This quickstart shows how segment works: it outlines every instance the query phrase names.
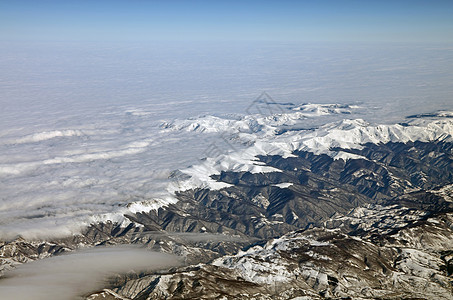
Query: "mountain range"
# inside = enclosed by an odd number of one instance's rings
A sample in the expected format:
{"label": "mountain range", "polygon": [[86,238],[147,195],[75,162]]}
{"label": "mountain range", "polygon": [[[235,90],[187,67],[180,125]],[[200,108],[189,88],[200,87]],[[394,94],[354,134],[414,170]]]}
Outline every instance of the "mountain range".
{"label": "mountain range", "polygon": [[344,105],[281,104],[285,112],[269,115],[225,116],[210,116],[164,123],[161,130],[202,132],[219,135],[224,144],[214,145],[220,152],[202,159],[198,164],[173,172],[168,188],[174,197],[170,200],[150,199],[128,204],[129,210],[118,219],[93,223],[79,234],[67,237],[42,240],[27,240],[21,237],[0,242],[0,257],[2,274],[24,263],[88,247],[128,244],[136,244],[151,250],[178,255],[184,261],[183,266],[149,272],[132,272],[113,276],[98,290],[81,295],[85,299],[383,299],[453,299],[453,113],[445,111],[408,117],[404,123],[373,125],[361,119],[344,119],[321,125],[309,126],[313,116],[347,115],[357,107]]}

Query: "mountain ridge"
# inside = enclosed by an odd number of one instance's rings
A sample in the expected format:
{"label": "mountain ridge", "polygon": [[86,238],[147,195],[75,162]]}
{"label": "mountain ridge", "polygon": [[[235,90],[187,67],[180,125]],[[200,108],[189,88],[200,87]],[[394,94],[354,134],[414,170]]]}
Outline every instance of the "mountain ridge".
{"label": "mountain ridge", "polygon": [[[0,256],[3,272],[27,262],[87,247],[126,244],[136,244],[149,249],[178,255],[184,259],[185,267],[151,273],[128,273],[113,278],[105,286],[106,290],[84,295],[88,299],[154,299],[223,298],[288,299],[302,297],[315,299],[352,297],[396,299],[426,296],[433,299],[452,299],[453,247],[453,120],[431,115],[405,124],[374,126],[362,121],[342,121],[311,130],[280,133],[274,128],[271,135],[255,136],[255,141],[244,149],[205,159],[198,164],[175,173],[169,190],[174,193],[174,199],[132,202],[122,212],[123,216],[110,220],[101,218],[78,234],[64,238],[30,241],[20,238],[0,242]],[[292,149],[285,141],[302,147]]]}

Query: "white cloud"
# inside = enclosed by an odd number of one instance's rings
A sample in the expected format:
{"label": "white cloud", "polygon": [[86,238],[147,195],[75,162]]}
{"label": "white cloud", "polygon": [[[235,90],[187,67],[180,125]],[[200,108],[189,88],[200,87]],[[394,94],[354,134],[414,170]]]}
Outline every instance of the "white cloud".
{"label": "white cloud", "polygon": [[117,246],[115,247],[99,247],[88,250],[48,258],[18,266],[15,270],[9,272],[0,281],[0,299],[34,299],[38,300],[57,299],[74,299],[103,286],[108,277],[120,273],[125,273],[131,271],[150,271],[178,266],[182,263],[177,257],[172,255],[148,251],[130,246]]}
{"label": "white cloud", "polygon": [[26,143],[30,143],[43,141],[51,139],[58,137],[63,137],[82,136],[86,134],[79,130],[57,130],[55,131],[47,131],[25,136],[21,138],[15,139],[17,140],[10,142],[13,143],[19,143],[17,144]]}

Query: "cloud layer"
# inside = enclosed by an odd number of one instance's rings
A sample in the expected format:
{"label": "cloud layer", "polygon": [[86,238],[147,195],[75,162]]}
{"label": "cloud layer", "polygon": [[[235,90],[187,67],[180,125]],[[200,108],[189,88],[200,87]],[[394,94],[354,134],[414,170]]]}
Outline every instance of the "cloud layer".
{"label": "cloud layer", "polygon": [[148,251],[129,246],[125,247],[117,246],[118,247],[97,248],[49,258],[25,264],[6,274],[6,278],[0,279],[0,299],[30,299],[43,300],[52,299],[71,300],[93,291],[103,286],[108,277],[116,274],[132,271],[150,271],[178,266],[180,262],[177,257],[172,255]]}

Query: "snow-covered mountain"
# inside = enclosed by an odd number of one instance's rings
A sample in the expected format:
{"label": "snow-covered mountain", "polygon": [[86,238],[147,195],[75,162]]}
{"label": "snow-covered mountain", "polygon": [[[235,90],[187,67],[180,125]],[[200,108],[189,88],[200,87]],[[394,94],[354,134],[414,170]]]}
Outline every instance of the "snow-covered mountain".
{"label": "snow-covered mountain", "polygon": [[265,156],[276,155],[284,157],[294,156],[294,151],[308,151],[318,155],[327,154],[335,159],[364,158],[343,149],[360,149],[365,143],[384,144],[392,142],[405,143],[417,141],[424,142],[440,141],[451,142],[453,133],[453,119],[449,118],[449,112],[440,112],[430,115],[433,118],[417,118],[401,124],[383,125],[372,125],[360,119],[346,119],[315,128],[303,128],[301,124],[307,124],[306,119],[314,116],[350,113],[356,106],[323,105],[306,104],[292,108],[296,112],[276,114],[268,116],[250,115],[239,118],[223,118],[211,116],[207,116],[192,120],[176,121],[171,124],[164,124],[163,127],[173,130],[181,130],[216,133],[233,145],[237,143],[244,145],[252,145],[240,150],[223,153],[215,157],[207,157],[205,162],[180,171],[190,177],[186,179],[177,180],[178,185],[173,189],[191,189],[201,187],[208,187],[212,190],[228,186],[211,179],[211,175],[217,175],[224,171],[260,173],[273,172],[277,170],[258,161],[256,156]]}
{"label": "snow-covered mountain", "polygon": [[150,249],[180,255],[187,266],[159,272],[131,273],[118,277],[105,285],[107,289],[85,296],[89,299],[162,299],[191,299],[195,298],[256,299],[382,298],[389,299],[415,298],[452,299],[453,207],[453,120],[449,111],[408,118],[404,123],[374,125],[359,119],[347,119],[322,125],[308,126],[320,117],[345,116],[360,107],[343,105],[285,104],[283,112],[269,115],[206,116],[162,124],[161,130],[168,133],[186,131],[217,136],[225,144],[213,144],[220,152],[209,152],[199,163],[172,173],[169,187],[170,198],[133,201],[114,214],[99,216],[91,226],[70,237],[31,241],[20,238],[0,242],[1,268],[5,270],[27,262],[90,246],[125,244],[138,244]]}
{"label": "snow-covered mountain", "polygon": [[[229,255],[216,259],[210,263],[187,267],[169,273],[149,275],[130,280],[126,284],[94,294],[88,299],[100,299],[107,295],[121,295],[127,299],[192,299],[196,298],[213,299],[340,299],[348,298],[359,299],[452,299],[452,282],[453,254],[451,249],[453,232],[452,224],[453,216],[450,212],[427,217],[423,212],[402,207],[367,206],[357,208],[347,214],[326,221],[331,224],[335,223],[340,228],[332,229],[321,227],[291,232],[264,244],[251,247],[234,255]],[[358,216],[364,228],[353,228]],[[379,232],[378,228],[385,227],[385,231]]]}

